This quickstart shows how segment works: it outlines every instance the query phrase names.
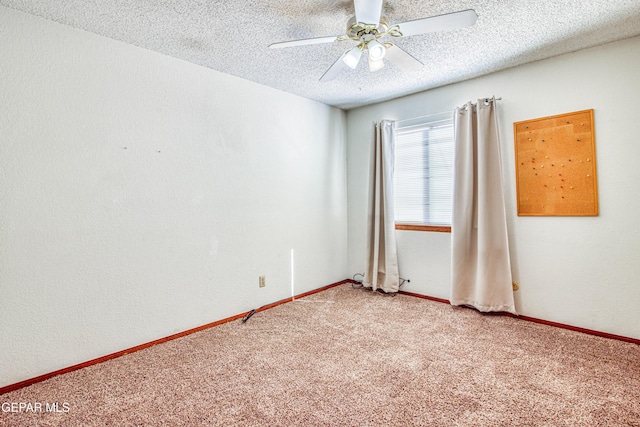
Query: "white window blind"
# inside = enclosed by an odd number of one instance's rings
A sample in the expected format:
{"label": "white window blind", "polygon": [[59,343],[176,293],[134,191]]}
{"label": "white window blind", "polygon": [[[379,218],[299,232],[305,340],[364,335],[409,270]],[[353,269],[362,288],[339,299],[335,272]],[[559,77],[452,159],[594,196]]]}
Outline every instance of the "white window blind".
{"label": "white window blind", "polygon": [[454,135],[452,113],[412,120],[408,123],[398,122],[405,125],[395,127],[395,163],[394,168],[395,220],[397,224],[434,225],[450,226],[452,211]]}

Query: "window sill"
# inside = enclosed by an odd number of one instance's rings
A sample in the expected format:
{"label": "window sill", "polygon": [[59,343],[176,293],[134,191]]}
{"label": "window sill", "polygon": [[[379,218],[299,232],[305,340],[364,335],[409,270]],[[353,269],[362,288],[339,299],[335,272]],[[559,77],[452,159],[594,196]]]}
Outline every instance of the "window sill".
{"label": "window sill", "polygon": [[398,230],[424,231],[435,232],[446,232],[451,233],[451,226],[440,226],[426,225],[404,224],[395,224],[395,229]]}

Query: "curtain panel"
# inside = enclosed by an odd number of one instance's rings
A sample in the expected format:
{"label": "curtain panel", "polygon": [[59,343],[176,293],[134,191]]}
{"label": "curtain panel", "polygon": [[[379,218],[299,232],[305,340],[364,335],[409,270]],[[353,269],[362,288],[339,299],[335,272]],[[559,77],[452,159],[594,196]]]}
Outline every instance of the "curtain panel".
{"label": "curtain panel", "polygon": [[363,286],[372,288],[374,290],[380,289],[388,293],[398,292],[400,279],[398,265],[395,232],[393,176],[394,162],[394,121],[384,120],[373,125],[374,132],[370,163],[370,178],[368,204],[367,235],[367,251]]}
{"label": "curtain panel", "polygon": [[483,312],[503,311],[516,314],[512,286],[512,281],[501,168],[500,150],[495,100],[479,100],[475,105],[470,102],[454,111],[454,136],[455,140],[452,233],[452,271],[451,304],[471,306]]}

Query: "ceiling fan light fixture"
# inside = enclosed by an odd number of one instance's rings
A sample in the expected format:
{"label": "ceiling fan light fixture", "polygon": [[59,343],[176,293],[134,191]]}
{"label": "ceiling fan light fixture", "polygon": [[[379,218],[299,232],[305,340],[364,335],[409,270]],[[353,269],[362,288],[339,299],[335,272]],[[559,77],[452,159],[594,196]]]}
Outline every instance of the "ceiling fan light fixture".
{"label": "ceiling fan light fixture", "polygon": [[375,61],[371,59],[371,56],[369,59],[369,66],[370,72],[373,72],[378,71],[384,67],[385,65],[384,61],[382,60]]}
{"label": "ceiling fan light fixture", "polygon": [[357,43],[357,45],[345,51],[327,70],[319,80],[324,82],[334,79],[342,71],[348,67],[355,70],[360,62],[362,54],[366,48],[370,71],[377,71],[385,66],[384,58],[406,71],[418,71],[425,65],[407,52],[391,43],[377,41],[387,36],[396,38],[421,34],[437,31],[468,27],[475,24],[478,17],[475,11],[471,9],[418,19],[392,25],[388,24],[385,18],[381,16],[383,0],[353,0],[355,16],[348,20],[346,31],[342,36],[317,37],[269,44],[269,48],[279,48],[348,41]]}
{"label": "ceiling fan light fixture", "polygon": [[354,69],[356,68],[360,60],[362,54],[362,50],[359,45],[353,48],[346,53],[343,58],[344,63],[351,68]]}
{"label": "ceiling fan light fixture", "polygon": [[380,61],[384,58],[386,53],[386,47],[375,39],[368,42],[367,47],[369,52],[369,56],[370,60],[375,62]]}

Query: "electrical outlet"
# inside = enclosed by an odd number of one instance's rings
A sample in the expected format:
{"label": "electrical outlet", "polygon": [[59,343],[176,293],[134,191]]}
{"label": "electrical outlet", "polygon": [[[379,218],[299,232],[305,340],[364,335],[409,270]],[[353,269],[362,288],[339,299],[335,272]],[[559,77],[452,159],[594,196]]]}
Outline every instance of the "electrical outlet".
{"label": "electrical outlet", "polygon": [[266,276],[259,276],[259,287],[265,287],[266,285]]}
{"label": "electrical outlet", "polygon": [[514,292],[515,291],[519,290],[519,284],[516,282],[512,282],[512,287]]}

